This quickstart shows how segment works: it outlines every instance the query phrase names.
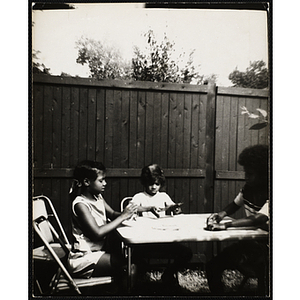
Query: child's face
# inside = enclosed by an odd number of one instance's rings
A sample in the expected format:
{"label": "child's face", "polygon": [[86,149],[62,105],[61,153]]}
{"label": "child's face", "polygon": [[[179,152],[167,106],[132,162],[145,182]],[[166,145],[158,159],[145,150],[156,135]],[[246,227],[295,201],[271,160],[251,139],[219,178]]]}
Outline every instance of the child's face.
{"label": "child's face", "polygon": [[161,184],[157,181],[151,185],[147,186],[146,187],[146,191],[149,195],[153,196],[154,195],[160,190],[161,186]]}
{"label": "child's face", "polygon": [[100,172],[97,177],[96,180],[92,181],[90,181],[90,184],[88,188],[90,193],[97,195],[104,192],[105,188],[105,187],[107,184],[105,178],[106,177],[104,173],[103,175],[103,172]]}

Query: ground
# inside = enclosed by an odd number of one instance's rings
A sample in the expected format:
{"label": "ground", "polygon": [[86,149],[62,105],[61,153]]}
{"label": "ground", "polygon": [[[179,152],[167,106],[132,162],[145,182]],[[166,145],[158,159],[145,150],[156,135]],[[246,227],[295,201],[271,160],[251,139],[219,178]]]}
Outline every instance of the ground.
{"label": "ground", "polygon": [[[141,286],[136,289],[135,295],[163,295],[167,294],[176,296],[177,295],[210,295],[210,292],[207,281],[205,271],[198,269],[187,269],[178,273],[178,278],[180,286],[180,289],[172,290],[165,288],[162,283],[161,280],[162,271],[153,271],[147,272],[144,280],[141,284]],[[224,283],[226,292],[231,293],[236,293],[244,277],[241,273],[235,270],[225,270],[223,277],[223,283]],[[249,278],[243,288],[241,292],[245,295],[254,294],[257,287],[257,279],[253,278]]]}
{"label": "ground", "polygon": [[[147,271],[145,276],[141,277],[130,295],[135,296],[210,296],[211,294],[208,285],[205,271],[203,269],[195,267],[190,268],[178,273],[179,288],[169,287],[165,286],[160,279],[164,269],[158,269]],[[241,291],[238,290],[244,278],[240,272],[236,270],[225,270],[223,274],[223,281],[227,295],[242,295],[240,296],[256,295],[257,287],[257,278],[249,278],[244,285]],[[115,296],[124,296],[128,295],[125,290],[119,290],[119,286],[118,287],[115,283],[91,288],[82,289],[82,294],[88,296],[104,296],[108,297]],[[66,291],[61,294],[64,295],[70,295],[70,291]]]}

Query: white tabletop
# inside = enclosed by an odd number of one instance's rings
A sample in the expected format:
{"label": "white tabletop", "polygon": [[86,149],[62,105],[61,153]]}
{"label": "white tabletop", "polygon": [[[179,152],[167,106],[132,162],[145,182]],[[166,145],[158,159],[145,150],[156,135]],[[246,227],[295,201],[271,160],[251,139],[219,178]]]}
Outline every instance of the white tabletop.
{"label": "white tabletop", "polygon": [[206,227],[206,220],[211,214],[181,214],[173,217],[169,216],[158,218],[137,217],[137,219],[123,222],[123,226],[118,228],[117,230],[124,242],[128,244],[162,243],[176,242],[195,241],[199,242],[212,241],[241,240],[258,239],[268,237],[268,232],[257,228],[228,228],[227,230],[217,231],[208,231],[203,228]]}

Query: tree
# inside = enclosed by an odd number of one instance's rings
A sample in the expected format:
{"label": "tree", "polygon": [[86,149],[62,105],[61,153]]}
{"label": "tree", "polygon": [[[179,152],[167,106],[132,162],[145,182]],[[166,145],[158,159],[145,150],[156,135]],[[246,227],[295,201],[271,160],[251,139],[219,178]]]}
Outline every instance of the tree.
{"label": "tree", "polygon": [[50,76],[50,68],[46,68],[46,66],[42,63],[41,65],[38,61],[38,55],[40,52],[33,49],[32,56],[32,71],[33,73],[44,74],[49,74]]}
{"label": "tree", "polygon": [[[190,53],[187,61],[182,68],[177,60],[173,60],[174,48],[174,42],[170,42],[166,35],[161,43],[158,43],[152,30],[144,34],[146,41],[146,50],[142,51],[136,46],[134,46],[134,56],[131,63],[124,60],[118,50],[114,48],[104,44],[100,41],[83,37],[76,42],[76,47],[78,50],[78,55],[76,62],[83,65],[87,63],[92,77],[98,79],[133,79],[143,81],[161,82],[188,83],[204,84],[209,79],[216,80],[216,75],[213,74],[210,76],[199,75],[193,62],[193,57],[195,50]],[[184,62],[184,53],[178,57]]]}
{"label": "tree", "polygon": [[76,47],[78,50],[78,56],[76,62],[83,65],[87,63],[90,70],[91,77],[98,79],[126,79],[130,77],[130,63],[125,62],[122,58],[120,52],[113,47],[108,46],[103,44],[99,41],[93,39],[85,38],[80,38],[76,43]]}
{"label": "tree", "polygon": [[260,60],[258,61],[250,62],[250,66],[247,68],[245,72],[238,71],[237,68],[231,73],[230,73],[228,78],[232,82],[234,87],[253,88],[259,89],[263,89],[268,87],[269,77],[269,72],[264,61]]}
{"label": "tree", "polygon": [[146,37],[147,41],[146,53],[143,53],[139,48],[135,46],[134,51],[134,57],[132,60],[132,76],[135,80],[159,82],[187,83],[191,83],[192,80],[197,80],[198,85],[203,79],[203,76],[200,76],[193,64],[193,55],[195,50],[189,54],[189,58],[186,64],[183,68],[180,68],[178,63],[172,58],[175,42],[170,42],[166,35],[161,43],[158,43],[152,30],[150,30],[143,35]]}

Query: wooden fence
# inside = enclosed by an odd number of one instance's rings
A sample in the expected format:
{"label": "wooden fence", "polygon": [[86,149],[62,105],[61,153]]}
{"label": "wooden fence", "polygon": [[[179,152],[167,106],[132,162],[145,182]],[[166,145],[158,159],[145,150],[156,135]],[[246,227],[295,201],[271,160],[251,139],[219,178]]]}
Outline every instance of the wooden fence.
{"label": "wooden fence", "polygon": [[70,216],[68,198],[68,191],[70,187],[73,167],[81,160],[88,159],[102,161],[108,169],[107,176],[108,183],[104,196],[107,201],[113,208],[118,210],[121,199],[126,196],[131,196],[143,189],[138,180],[142,167],[150,163],[157,163],[164,169],[167,179],[166,190],[175,202],[184,202],[183,210],[185,213],[208,212],[219,209],[231,201],[243,184],[243,172],[237,161],[238,155],[244,147],[259,143],[268,143],[269,133],[267,128],[258,131],[248,130],[254,122],[241,114],[240,106],[246,106],[251,112],[260,107],[268,111],[268,91],[232,88],[223,88],[212,85],[199,86],[193,85],[110,80],[97,81],[86,78],[60,77],[45,75],[34,75],[33,80],[32,122],[33,152],[32,160],[33,170],[33,195],[44,194],[50,197],[54,203],[65,227],[69,230],[69,222]]}

